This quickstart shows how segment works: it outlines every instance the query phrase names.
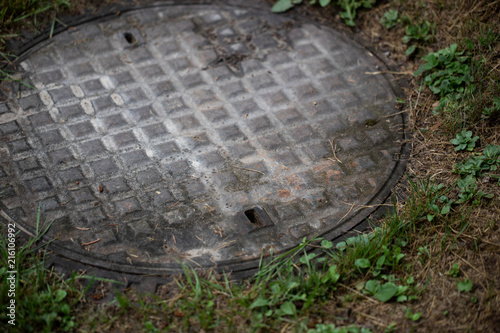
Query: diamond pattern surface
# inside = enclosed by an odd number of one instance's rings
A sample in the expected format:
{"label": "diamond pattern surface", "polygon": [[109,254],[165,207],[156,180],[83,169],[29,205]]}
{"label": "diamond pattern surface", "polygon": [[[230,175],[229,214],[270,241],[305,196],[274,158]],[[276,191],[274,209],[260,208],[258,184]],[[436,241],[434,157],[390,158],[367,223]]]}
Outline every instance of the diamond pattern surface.
{"label": "diamond pattern surface", "polygon": [[[385,77],[363,74],[378,69],[381,63],[332,31],[307,24],[295,24],[284,17],[243,8],[199,5],[158,7],[125,13],[104,23],[90,22],[71,32],[64,32],[26,58],[27,77],[38,89],[24,91],[0,107],[0,208],[28,228],[33,228],[34,218],[39,202],[46,219],[55,221],[50,231],[73,252],[91,257],[95,250],[116,264],[128,265],[123,253],[133,248],[144,254],[133,260],[140,267],[174,265],[177,258],[158,248],[158,239],[169,250],[195,260],[207,255],[214,262],[260,255],[260,247],[241,248],[248,243],[248,231],[280,250],[287,249],[307,234],[326,232],[336,226],[322,224],[322,220],[341,221],[350,209],[342,201],[364,205],[381,189],[394,166],[390,156],[400,148],[402,117],[392,115],[395,95]],[[270,220],[262,224],[268,232],[261,231],[245,213],[255,207],[263,207]],[[101,240],[89,247],[80,245],[96,239]],[[365,122],[372,119],[383,119],[368,127]],[[133,35],[137,43],[127,42],[127,33]],[[91,228],[87,233],[76,228]]]}

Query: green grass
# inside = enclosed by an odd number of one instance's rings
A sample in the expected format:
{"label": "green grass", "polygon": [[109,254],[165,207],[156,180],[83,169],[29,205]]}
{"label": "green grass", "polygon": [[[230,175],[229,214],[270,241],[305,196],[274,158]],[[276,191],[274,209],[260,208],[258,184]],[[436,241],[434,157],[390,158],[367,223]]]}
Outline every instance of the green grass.
{"label": "green grass", "polygon": [[13,66],[17,59],[16,55],[6,50],[5,46],[6,42],[10,39],[19,37],[18,29],[33,29],[38,33],[45,23],[50,25],[50,38],[53,35],[56,23],[65,24],[57,18],[58,12],[66,8],[70,8],[70,0],[1,0],[0,7],[0,84],[3,82],[17,82],[26,86],[32,89],[35,89],[23,80],[14,76],[14,71],[6,68],[7,65]]}
{"label": "green grass", "polygon": [[[492,179],[499,184],[500,149],[481,127],[494,126],[499,119],[500,107],[498,79],[490,67],[499,41],[498,34],[488,25],[471,22],[468,28],[480,32],[423,55],[434,42],[440,26],[428,18],[406,17],[393,10],[384,15],[383,25],[392,31],[399,29],[412,50],[406,52],[422,63],[415,74],[422,82],[420,93],[428,93],[437,104],[432,121],[441,123],[439,128],[447,137],[443,154],[458,154],[453,166],[441,171],[455,176],[450,182],[436,182],[433,177],[408,176],[408,191],[404,206],[395,201],[392,213],[376,223],[370,232],[350,237],[337,244],[321,238],[306,239],[293,250],[261,260],[260,269],[251,280],[240,282],[231,281],[228,276],[198,271],[187,265],[165,298],[132,291],[117,293],[113,302],[100,308],[88,302],[86,293],[91,284],[84,288],[78,280],[90,278],[74,274],[69,277],[62,277],[44,268],[45,246],[40,240],[50,225],[41,225],[39,216],[37,235],[18,248],[16,259],[17,278],[16,282],[17,326],[23,332],[81,331],[111,330],[155,332],[174,331],[234,331],[361,332],[371,332],[362,319],[354,324],[327,309],[361,308],[367,303],[399,309],[390,319],[399,322],[376,326],[379,331],[394,331],[404,324],[409,332],[424,320],[432,323],[428,313],[417,304],[436,288],[426,272],[442,257],[450,256],[442,268],[443,285],[447,282],[471,304],[479,302],[475,292],[481,286],[467,269],[466,261],[457,259],[463,254],[463,237],[472,238],[471,246],[477,253],[481,238],[468,235],[474,215],[490,208],[493,203],[483,186],[484,179]],[[69,6],[69,1],[26,1],[6,1],[0,12],[2,31],[9,31],[17,24],[28,20],[37,27],[41,14],[48,13],[53,30],[58,9]],[[336,4],[342,11],[340,15],[350,25],[354,24],[356,9],[372,5],[372,1],[317,1],[322,6]],[[8,304],[7,264],[8,256],[6,238],[0,240],[1,279],[0,290],[1,304]],[[279,0],[273,10],[282,11],[302,2]],[[481,225],[482,230],[493,230],[497,222],[490,220]],[[0,322],[6,330],[12,329],[3,311]],[[490,290],[485,302],[490,302],[496,295]],[[451,316],[452,309],[439,312],[446,318]],[[5,63],[11,61],[10,55],[2,54]]]}
{"label": "green grass", "polygon": [[0,31],[8,31],[21,24],[25,25],[28,19],[32,23],[35,28],[38,28],[40,22],[46,22],[46,16],[51,17],[51,21],[55,20],[57,12],[64,8],[69,8],[71,0],[2,0],[0,7]]}
{"label": "green grass", "polygon": [[460,130],[474,126],[484,118],[490,118],[492,123],[499,121],[498,112],[500,108],[500,101],[498,97],[500,90],[500,85],[497,77],[492,76],[492,71],[488,69],[488,61],[487,56],[491,56],[487,51],[495,47],[498,42],[498,38],[491,38],[489,32],[478,37],[480,48],[485,49],[485,54],[478,54],[474,49],[476,44],[470,39],[464,43],[469,47],[460,49],[457,44],[453,44],[446,48],[426,55],[422,57],[424,62],[414,74],[416,76],[422,76],[424,84],[439,98],[439,102],[434,111],[436,115],[440,115],[444,121],[444,128],[450,134],[454,134]]}
{"label": "green grass", "polygon": [[[15,256],[13,260],[5,237],[0,238],[0,259],[1,263],[0,274],[2,281],[0,285],[0,296],[2,304],[9,304],[12,298],[16,300],[15,327],[9,326],[8,320],[13,318],[6,317],[6,313],[2,311],[0,318],[0,324],[8,330],[16,327],[25,332],[50,332],[57,328],[68,330],[76,325],[71,309],[79,298],[77,291],[70,286],[74,282],[74,278],[66,283],[61,279],[55,278],[44,266],[45,253],[44,249],[46,244],[40,245],[40,241],[51,225],[41,225],[39,213],[36,225],[36,236],[30,239],[24,244],[20,246],[18,241],[14,250]],[[8,271],[16,271],[15,291],[11,290],[9,285],[3,283],[9,275]],[[15,232],[11,224],[8,231],[2,226],[2,231]],[[11,297],[13,292],[15,296]]]}
{"label": "green grass", "polygon": [[[74,309],[85,300],[85,294],[95,280],[110,281],[105,279],[100,279],[74,273],[69,277],[59,276],[45,267],[46,247],[51,243],[42,241],[42,237],[46,234],[52,223],[41,223],[40,211],[38,212],[36,224],[35,236],[25,241],[20,240],[12,224],[0,225],[1,235],[9,235],[9,239],[5,237],[0,238],[0,278],[2,282],[0,286],[0,304],[10,304],[11,300],[15,300],[15,317],[8,317],[7,312],[2,311],[0,315],[0,327],[4,327],[1,331],[38,332],[72,331],[79,325],[75,320]],[[10,283],[5,283],[8,277],[12,276],[11,271],[15,271],[15,288],[11,289]],[[8,245],[11,233],[14,237],[16,246],[14,249]],[[78,281],[82,279],[91,279],[85,288]],[[15,326],[8,322],[14,319]]]}
{"label": "green grass", "polygon": [[[375,4],[376,0],[339,0],[335,1],[329,0],[310,0],[308,4],[314,5],[318,4],[322,7],[325,7],[329,5],[337,5],[341,10],[339,13],[339,15],[344,21],[347,25],[353,27],[357,24],[355,22],[356,14],[357,10],[361,8],[371,8]],[[272,9],[273,12],[278,13],[284,12],[292,8],[297,5],[302,4],[303,0],[277,0]]]}

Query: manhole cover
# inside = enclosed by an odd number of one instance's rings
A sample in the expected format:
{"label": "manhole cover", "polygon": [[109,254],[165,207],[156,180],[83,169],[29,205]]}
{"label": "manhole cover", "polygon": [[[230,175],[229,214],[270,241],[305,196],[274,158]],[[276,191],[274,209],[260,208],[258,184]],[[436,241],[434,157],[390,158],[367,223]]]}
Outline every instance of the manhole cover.
{"label": "manhole cover", "polygon": [[131,274],[167,274],[179,271],[179,261],[236,271],[256,267],[262,250],[284,251],[298,245],[305,236],[339,237],[362,221],[386,198],[402,166],[393,158],[403,151],[403,118],[395,108],[396,96],[387,77],[372,74],[386,67],[376,56],[331,29],[258,10],[224,5],[172,5],[137,10],[74,27],[29,50],[21,65],[35,90],[21,89],[19,95],[0,105],[0,211],[3,221],[14,221],[23,229],[34,234],[38,206],[45,221],[54,221],[48,235],[57,254],[83,263]]}

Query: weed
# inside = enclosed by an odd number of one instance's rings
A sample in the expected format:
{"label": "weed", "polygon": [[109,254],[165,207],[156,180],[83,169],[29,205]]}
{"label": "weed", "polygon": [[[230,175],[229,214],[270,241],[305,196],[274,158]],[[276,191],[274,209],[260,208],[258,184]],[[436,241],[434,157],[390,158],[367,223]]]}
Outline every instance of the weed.
{"label": "weed", "polygon": [[429,258],[430,260],[431,256],[431,255],[428,249],[427,250],[427,246],[422,246],[418,248],[418,253],[419,259],[423,265]]}
{"label": "weed", "polygon": [[[6,267],[16,272],[16,294],[21,297],[16,297],[16,315],[15,322],[18,327],[23,327],[25,332],[40,331],[50,332],[57,328],[66,331],[70,330],[76,327],[75,317],[71,315],[70,310],[78,301],[79,295],[78,291],[70,287],[60,279],[54,279],[44,265],[44,255],[39,256],[37,252],[44,247],[37,245],[48,230],[51,224],[41,225],[40,220],[40,213],[39,211],[36,223],[36,234],[34,238],[30,238],[26,243],[16,250],[14,267],[7,266],[9,254],[7,243],[3,236],[0,240],[0,260],[2,264],[0,270],[0,279],[5,280],[9,274]],[[0,284],[0,296],[4,305],[10,303],[8,296],[9,287],[5,284]],[[7,323],[7,318],[4,311],[0,318],[3,324]],[[71,284],[75,279],[73,275]],[[70,300],[69,294],[73,295]]]}
{"label": "weed", "polygon": [[386,302],[390,300],[394,297],[396,297],[398,302],[403,302],[409,299],[404,293],[409,290],[409,286],[397,285],[393,282],[387,282],[383,283],[379,280],[372,279],[367,281],[364,288],[363,292],[373,296],[378,300],[382,302]]}
{"label": "weed", "polygon": [[384,13],[383,17],[381,17],[380,21],[383,26],[387,29],[390,29],[394,27],[398,21],[399,15],[398,11],[393,9],[391,9]]}
{"label": "weed", "polygon": [[[286,256],[280,256],[272,260],[267,264],[261,267],[260,271],[256,277],[255,291],[259,296],[250,304],[250,309],[257,309],[262,312],[268,317],[296,316],[296,310],[295,304],[300,304],[302,310],[307,309],[319,299],[323,298],[332,290],[336,290],[336,285],[340,277],[337,266],[328,264],[325,258],[317,257],[315,253],[305,253],[305,247],[315,240],[306,241],[305,238],[300,246]],[[332,245],[328,240],[321,243],[330,249]],[[299,263],[295,263],[291,260],[300,254],[302,254],[299,259]],[[259,281],[270,281],[265,285],[261,284]],[[272,276],[272,281],[268,278]]]}
{"label": "weed", "polygon": [[414,313],[408,308],[406,308],[405,311],[405,317],[413,321],[417,321],[421,318],[422,314],[423,313],[419,312]]}
{"label": "weed", "polygon": [[[484,61],[477,61],[457,50],[457,44],[453,44],[449,47],[429,54],[421,58],[425,61],[414,74],[415,76],[424,75],[423,81],[435,95],[438,95],[440,99],[434,110],[435,115],[443,114],[446,125],[450,128],[450,132],[456,133],[457,128],[463,128],[474,124],[484,113],[483,100],[482,93],[475,82],[475,75],[480,79],[484,77]],[[486,114],[495,112],[495,105],[490,109],[486,109]]]}
{"label": "weed", "polygon": [[500,97],[496,95],[493,99],[492,104],[494,104],[490,107],[485,108],[482,112],[482,117],[485,119],[494,118],[492,119],[499,118],[500,110]]}
{"label": "weed", "polygon": [[418,47],[433,39],[435,32],[435,25],[425,20],[421,20],[419,24],[410,24],[405,27],[405,35],[402,42],[409,45],[405,53],[408,56],[414,54]]}
{"label": "weed", "polygon": [[458,281],[457,283],[457,287],[459,292],[469,292],[472,290],[473,284],[470,279],[467,279],[463,281]]}
{"label": "weed", "polygon": [[373,4],[374,4],[376,0],[337,0],[337,4],[344,10],[339,13],[340,17],[344,19],[345,23],[349,26],[355,26],[355,22],[354,20],[356,16],[356,12],[360,7],[367,8],[371,8]]}
{"label": "weed", "polygon": [[144,324],[144,329],[143,331],[147,333],[154,333],[159,332],[161,331],[157,329],[151,321],[146,321]]}
{"label": "weed", "polygon": [[459,271],[460,265],[459,263],[455,263],[451,266],[453,267],[448,271],[448,275],[452,276],[453,277],[457,277],[460,273],[460,269]]}
{"label": "weed", "polygon": [[454,201],[448,198],[446,195],[450,190],[445,188],[443,184],[434,185],[430,183],[430,180],[424,181],[418,180],[415,182],[410,179],[409,181],[413,190],[420,192],[423,201],[419,203],[414,203],[418,210],[414,212],[421,218],[424,217],[429,221],[433,221],[436,216],[444,215],[448,214]]}
{"label": "weed", "polygon": [[[0,11],[0,32],[9,32],[16,31],[20,25],[26,26],[28,19],[31,19],[35,30],[39,30],[41,23],[50,20],[50,31],[49,36],[52,37],[55,29],[56,22],[62,25],[66,25],[57,18],[57,13],[63,9],[70,7],[70,0],[9,0],[1,2]],[[0,63],[11,65],[17,60],[17,56],[5,50],[6,40],[18,37],[18,33],[4,33],[0,35],[0,57],[4,59]],[[12,72],[4,68],[0,68],[0,82],[6,81],[9,82],[17,82],[31,89],[35,88],[21,78],[15,77]]]}
{"label": "weed", "polygon": [[21,0],[9,1],[0,7],[0,27],[4,30],[19,22],[25,22],[28,18],[32,19],[33,24],[38,28],[39,20],[48,14],[52,17],[52,22],[55,22],[57,12],[63,8],[70,8],[70,0]]}
{"label": "weed", "polygon": [[336,327],[335,324],[317,324],[315,329],[311,329],[306,332],[311,333],[369,333],[372,331],[368,329],[363,327],[360,329],[359,327],[352,325],[345,327]]}
{"label": "weed", "polygon": [[[484,173],[497,171],[500,164],[500,146],[491,144],[484,149],[482,154],[470,156],[464,163],[457,163],[452,171],[465,177],[457,180],[457,185],[462,191],[459,195],[460,199],[459,202],[465,202],[477,195],[479,200],[482,198],[492,198],[493,196],[489,194],[486,194],[480,191],[476,193],[477,187],[476,181],[478,177],[482,177]],[[500,187],[500,176],[492,173],[488,175],[493,178],[497,178]]]}
{"label": "weed", "polygon": [[388,325],[385,331],[386,333],[395,332],[397,328],[397,323],[392,323]]}
{"label": "weed", "polygon": [[479,136],[476,136],[472,137],[472,131],[470,131],[462,130],[462,132],[457,134],[456,138],[451,140],[451,143],[456,146],[454,151],[464,150],[471,151],[475,148],[476,142],[479,138]]}
{"label": "weed", "polygon": [[[212,329],[217,326],[216,323],[215,304],[216,298],[214,294],[214,285],[210,283],[211,275],[206,279],[201,279],[193,268],[182,264],[186,283],[182,280],[178,280],[177,283],[180,287],[181,293],[185,294],[190,301],[177,303],[181,311],[194,314],[195,315],[203,329]],[[197,308],[194,312],[192,307]]]}
{"label": "weed", "polygon": [[[478,40],[480,47],[485,48],[491,51],[493,46],[500,40],[500,38],[499,34],[494,31],[490,28],[485,32],[483,33],[481,30],[480,36],[479,34]],[[481,29],[482,30],[482,26]]]}
{"label": "weed", "polygon": [[271,10],[272,12],[279,13],[284,12],[294,7],[294,6],[302,3],[302,0],[278,0],[274,5]]}
{"label": "weed", "polygon": [[[472,89],[473,87],[469,86],[473,81],[469,65],[470,60],[469,57],[463,55],[463,51],[457,52],[457,44],[453,44],[447,48],[434,53],[431,53],[421,58],[425,61],[414,74],[416,76],[426,74],[424,78],[425,83],[433,93],[438,95],[443,98],[447,98],[446,102],[459,100],[463,95],[467,89]],[[444,105],[440,102],[441,107]]]}
{"label": "weed", "polygon": [[[332,3],[337,4],[343,10],[339,14],[341,18],[343,18],[347,25],[351,26],[355,26],[355,22],[356,12],[359,8],[371,8],[373,4],[375,4],[376,0],[338,0],[335,2],[331,0],[310,0],[309,3],[314,4],[319,3],[323,8]],[[277,13],[284,12],[303,2],[303,0],[278,0],[274,5],[271,10]]]}

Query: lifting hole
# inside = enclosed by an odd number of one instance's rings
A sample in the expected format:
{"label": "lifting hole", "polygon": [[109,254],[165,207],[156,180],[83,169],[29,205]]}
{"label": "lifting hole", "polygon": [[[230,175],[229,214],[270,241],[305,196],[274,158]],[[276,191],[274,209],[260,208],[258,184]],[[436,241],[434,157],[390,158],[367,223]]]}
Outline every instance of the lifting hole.
{"label": "lifting hole", "polygon": [[264,222],[262,218],[255,209],[249,209],[244,212],[245,215],[252,224],[256,227],[260,227],[264,226]]}
{"label": "lifting hole", "polygon": [[129,44],[135,44],[136,42],[136,40],[133,34],[129,32],[125,32],[124,35],[124,37]]}

